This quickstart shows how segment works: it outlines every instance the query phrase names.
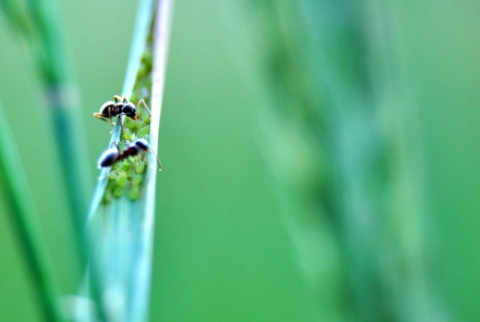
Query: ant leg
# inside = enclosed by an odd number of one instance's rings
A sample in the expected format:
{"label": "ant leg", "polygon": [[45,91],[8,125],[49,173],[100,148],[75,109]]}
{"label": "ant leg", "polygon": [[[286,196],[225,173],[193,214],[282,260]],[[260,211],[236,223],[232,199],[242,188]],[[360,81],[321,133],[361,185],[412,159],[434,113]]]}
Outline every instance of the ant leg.
{"label": "ant leg", "polygon": [[100,113],[94,113],[93,116],[105,122],[107,122],[111,124],[113,128],[113,121],[112,123],[111,118],[107,118],[105,117]]}
{"label": "ant leg", "polygon": [[115,103],[119,103],[117,102],[121,101],[121,97],[117,95],[114,95],[114,96]]}
{"label": "ant leg", "polygon": [[121,116],[123,114],[119,114],[117,117],[117,122],[119,122],[121,129],[121,134],[123,137],[123,126]]}
{"label": "ant leg", "polygon": [[142,103],[145,108],[148,112],[151,118],[151,113],[144,100],[145,99],[141,99],[138,103],[137,105],[140,105]]}
{"label": "ant leg", "polygon": [[109,122],[109,119],[105,117],[100,113],[94,113],[93,116],[105,122]]}
{"label": "ant leg", "polygon": [[[110,108],[109,110],[109,116],[108,118],[110,123],[112,127],[112,129],[110,133],[111,134],[113,133],[114,125],[114,123],[112,121],[112,112]],[[113,98],[116,99],[116,97]]]}

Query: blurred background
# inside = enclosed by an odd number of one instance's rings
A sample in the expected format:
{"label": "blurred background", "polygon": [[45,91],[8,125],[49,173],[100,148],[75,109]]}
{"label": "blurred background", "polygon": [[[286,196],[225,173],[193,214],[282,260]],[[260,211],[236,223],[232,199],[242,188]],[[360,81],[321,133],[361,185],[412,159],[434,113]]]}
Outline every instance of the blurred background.
{"label": "blurred background", "polygon": [[[480,34],[479,3],[472,1],[315,1],[176,1],[158,151],[164,168],[158,179],[153,278],[150,321],[475,321],[480,313],[479,185],[480,179]],[[75,294],[80,277],[73,251],[73,238],[51,130],[45,99],[28,47],[0,15],[0,98],[13,132],[58,281],[64,294]],[[80,124],[84,125],[90,173],[77,174],[87,178],[90,196],[96,181],[98,156],[108,144],[110,127],[91,116],[103,103],[121,92],[137,8],[136,1],[64,1],[58,2],[69,58],[79,92]],[[0,194],[0,321],[38,321],[41,317],[23,259],[6,213],[4,194]]]}

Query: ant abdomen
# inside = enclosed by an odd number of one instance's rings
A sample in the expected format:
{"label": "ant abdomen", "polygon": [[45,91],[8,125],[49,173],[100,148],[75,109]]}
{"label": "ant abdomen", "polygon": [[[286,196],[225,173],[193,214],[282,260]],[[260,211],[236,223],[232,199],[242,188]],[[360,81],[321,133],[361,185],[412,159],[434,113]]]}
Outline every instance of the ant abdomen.
{"label": "ant abdomen", "polygon": [[119,154],[119,153],[118,149],[114,148],[110,148],[103,152],[98,161],[98,166],[99,170],[101,168],[110,167],[117,161]]}

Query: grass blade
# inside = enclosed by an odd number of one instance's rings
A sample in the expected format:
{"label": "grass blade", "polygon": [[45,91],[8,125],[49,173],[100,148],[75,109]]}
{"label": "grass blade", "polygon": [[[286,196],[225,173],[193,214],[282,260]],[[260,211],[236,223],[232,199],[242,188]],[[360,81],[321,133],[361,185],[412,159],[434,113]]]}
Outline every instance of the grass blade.
{"label": "grass blade", "polygon": [[429,320],[438,313],[433,308],[436,304],[436,295],[427,273],[429,265],[425,255],[430,252],[423,236],[429,235],[431,227],[424,227],[423,186],[421,163],[422,155],[415,146],[415,140],[406,139],[418,130],[413,121],[411,104],[408,100],[409,94],[401,77],[403,73],[395,56],[394,25],[385,4],[377,1],[368,1],[364,3],[319,1],[305,0],[305,14],[315,35],[314,41],[317,47],[317,62],[316,69],[323,81],[323,90],[329,99],[325,103],[330,119],[329,135],[333,147],[331,157],[335,165],[332,170],[336,179],[335,194],[335,215],[338,221],[338,235],[343,245],[349,272],[348,284],[353,300],[352,306],[356,316],[364,320]]}
{"label": "grass blade", "polygon": [[[47,115],[51,116],[54,135],[60,166],[61,176],[65,187],[71,220],[74,227],[76,245],[80,266],[85,268],[88,258],[88,248],[89,241],[84,229],[85,222],[86,204],[85,200],[88,174],[86,145],[81,140],[84,136],[82,126],[77,120],[79,119],[78,98],[75,94],[70,77],[66,54],[63,46],[59,19],[54,0],[27,0],[25,4],[25,13],[26,19],[23,19],[23,9],[19,3],[3,3],[3,8],[7,14],[12,13],[11,21],[18,30],[26,37],[41,80],[50,109]],[[92,275],[91,283],[94,296],[98,301],[99,295],[96,278]],[[102,312],[98,312],[98,316],[103,316]]]}
{"label": "grass blade", "polygon": [[25,36],[30,36],[31,30],[31,25],[29,24],[21,5],[18,1],[7,0],[3,0],[5,1],[0,1],[0,7],[3,11],[10,24],[14,27],[16,31]]}
{"label": "grass blade", "polygon": [[[136,20],[136,23],[132,45],[124,83],[122,91],[122,96],[130,98],[132,93],[139,69],[140,69],[141,59],[144,52],[151,25],[152,15],[154,8],[153,0],[142,0],[139,5],[139,9]],[[98,208],[104,196],[108,182],[107,180],[110,169],[106,168],[101,170],[96,188],[90,206],[88,218],[89,222]],[[116,124],[113,130],[109,146],[111,147],[118,143],[121,138],[121,129],[120,124]]]}
{"label": "grass blade", "polygon": [[[315,250],[304,231],[314,226],[311,214],[321,223],[313,234],[317,236],[327,236],[319,246],[317,257],[327,254],[325,240],[329,240],[345,268],[343,273],[340,265],[331,267],[337,270],[340,283],[334,288],[325,287],[325,280],[311,284],[319,290],[322,319],[329,319],[327,303],[334,302],[331,318],[344,319],[341,303],[362,320],[374,321],[389,320],[429,320],[436,305],[436,297],[427,273],[428,264],[423,255],[429,251],[422,236],[425,232],[423,226],[421,153],[414,146],[414,138],[407,151],[408,137],[416,130],[411,117],[411,108],[405,85],[400,78],[402,71],[390,64],[395,60],[393,43],[386,5],[371,0],[368,5],[363,3],[302,0],[281,2],[269,1],[254,4],[261,9],[262,52],[267,53],[265,63],[275,107],[264,119],[263,125],[268,141],[267,154],[278,157],[271,165],[286,188],[282,196],[283,202],[296,199],[298,209],[287,223],[297,245],[297,251],[304,253],[309,249]],[[328,258],[315,262],[310,260],[316,255],[309,253],[301,264],[312,272],[324,271]],[[345,301],[330,290],[340,288],[352,301]]]}
{"label": "grass blade", "polygon": [[[154,213],[155,206],[156,160],[151,153],[147,158],[142,154],[115,164],[111,169],[103,169],[93,197],[89,215],[89,227],[96,241],[95,262],[101,277],[106,310],[109,319],[117,321],[145,321],[147,316],[149,300]],[[144,99],[151,111],[151,117],[142,107],[137,104],[139,119],[134,122],[130,119],[122,117],[123,133],[118,121],[114,128],[109,146],[118,144],[121,149],[125,147],[125,141],[141,137],[148,139],[151,150],[156,154],[165,72],[171,9],[171,1],[159,1],[157,5],[156,23],[152,23],[155,13],[152,1],[143,1],[140,6],[127,74],[122,94],[136,104],[140,99]]]}
{"label": "grass blade", "polygon": [[141,63],[141,56],[143,55],[145,46],[150,30],[152,18],[152,13],[154,10],[154,4],[153,0],[142,0],[140,3],[136,21],[135,32],[132,42],[131,50],[122,92],[122,96],[129,98],[132,94],[135,82]]}
{"label": "grass blade", "polygon": [[[46,255],[42,241],[40,237],[39,227],[36,220],[37,216],[28,187],[27,181],[21,169],[21,165],[17,151],[14,145],[14,139],[5,120],[0,129],[0,173],[0,183],[6,196],[7,204],[11,221],[20,242],[30,275],[34,283],[44,316],[45,321],[63,321],[62,313],[59,304],[58,290],[54,282],[51,267]],[[0,104],[0,119],[3,120],[7,119]]]}
{"label": "grass blade", "polygon": [[341,298],[345,291],[345,268],[342,253],[342,247],[336,235],[330,187],[331,181],[331,164],[327,129],[328,115],[324,108],[320,90],[323,85],[312,71],[313,67],[310,58],[312,50],[307,34],[307,30],[298,1],[286,1],[282,2],[268,1],[259,2],[251,1],[258,19],[256,26],[251,29],[257,39],[258,53],[262,59],[261,66],[265,75],[265,81],[271,101],[270,108],[262,111],[261,128],[264,141],[262,148],[276,180],[272,185],[281,201],[283,220],[290,237],[298,266],[311,290],[309,294],[318,306],[315,310],[313,320],[332,321],[348,320],[349,310],[349,303]]}
{"label": "grass blade", "polygon": [[[31,46],[42,81],[50,109],[55,138],[63,181],[66,189],[71,218],[74,228],[76,244],[80,267],[86,267],[89,257],[89,237],[85,230],[86,210],[87,209],[85,199],[88,174],[86,145],[80,138],[84,138],[82,125],[77,121],[79,118],[78,97],[75,97],[69,71],[66,54],[63,47],[60,24],[54,1],[27,0],[26,4],[30,19],[35,26]],[[96,271],[92,270],[90,277],[90,284],[93,296],[96,302],[100,302],[100,293]],[[97,316],[104,321],[104,313],[101,305],[95,306]]]}
{"label": "grass blade", "polygon": [[[142,251],[139,255],[134,274],[137,278],[132,290],[132,308],[131,319],[138,321],[145,321],[147,320],[151,278],[151,270],[153,235],[154,229],[155,199],[157,167],[155,157],[150,153],[147,173],[144,204],[145,204],[144,215],[138,247]],[[172,1],[168,0],[159,0],[153,34],[154,38],[153,49],[152,91],[151,102],[152,111],[150,126],[150,145],[157,156],[158,139],[166,72],[170,28],[173,5]]]}
{"label": "grass blade", "polygon": [[[74,222],[79,231],[84,226],[86,207],[85,197],[86,191],[86,180],[88,172],[86,165],[87,154],[85,144],[79,138],[83,137],[81,124],[77,123],[79,110],[77,105],[78,99],[75,95],[70,76],[66,55],[60,30],[60,24],[55,4],[52,0],[43,1],[37,0],[28,0],[27,7],[30,18],[35,27],[34,38],[31,42],[31,46],[37,66],[38,71],[44,84],[45,91],[51,110],[49,114],[52,118],[60,163],[69,203]],[[79,248],[84,243],[79,240]],[[84,175],[78,175],[79,171]],[[83,236],[77,239],[82,240]]]}

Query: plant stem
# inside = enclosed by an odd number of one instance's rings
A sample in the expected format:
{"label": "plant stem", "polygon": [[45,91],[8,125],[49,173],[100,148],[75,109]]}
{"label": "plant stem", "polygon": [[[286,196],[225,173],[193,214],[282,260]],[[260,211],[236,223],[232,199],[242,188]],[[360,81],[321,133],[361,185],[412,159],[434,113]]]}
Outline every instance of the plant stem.
{"label": "plant stem", "polygon": [[[63,317],[59,304],[58,290],[53,279],[52,271],[45,253],[44,246],[40,236],[39,227],[36,220],[37,216],[28,187],[27,182],[22,171],[17,151],[15,147],[14,140],[7,123],[5,121],[0,128],[0,176],[0,182],[6,195],[7,206],[10,210],[8,212],[23,251],[23,255],[36,289],[39,301],[41,305],[45,321],[63,321]],[[3,110],[0,105],[0,120],[7,120]]]}
{"label": "plant stem", "polygon": [[[87,154],[84,141],[79,139],[84,137],[79,119],[78,100],[75,96],[71,84],[66,55],[62,43],[61,30],[59,20],[54,1],[50,0],[27,0],[27,8],[35,27],[37,41],[32,43],[32,48],[39,72],[44,83],[45,92],[51,109],[50,113],[52,120],[62,176],[67,194],[68,202],[76,239],[77,252],[81,268],[86,267],[89,260],[90,238],[85,230],[86,209],[86,180],[89,176],[86,164]],[[93,269],[90,274],[90,283],[93,297],[97,303],[101,303],[101,298],[98,277]],[[102,309],[102,304],[97,304],[97,317],[101,320],[105,320],[105,315]]]}
{"label": "plant stem", "polygon": [[[143,321],[147,320],[150,288],[154,214],[155,204],[156,161],[153,155],[149,154],[147,160],[140,154],[134,162],[126,160],[123,164],[116,164],[111,168],[102,169],[89,212],[88,227],[97,242],[94,252],[95,263],[102,279],[102,293],[105,297],[105,307],[108,318],[117,321]],[[150,107],[151,117],[144,113],[134,122],[124,117],[115,125],[109,146],[118,145],[122,147],[124,140],[132,137],[142,137],[149,140],[150,149],[156,154],[161,107],[165,76],[166,58],[172,1],[159,1],[156,7],[152,0],[143,0],[140,4],[122,96],[136,103],[141,99],[145,100]],[[134,186],[136,190],[135,197],[125,192]],[[146,171],[137,171],[137,166],[147,166]],[[121,186],[117,179],[120,175],[125,183]],[[121,122],[125,133],[121,131]],[[134,178],[139,181],[134,185]],[[153,28],[154,15],[156,19]],[[141,107],[137,105],[139,112]]]}
{"label": "plant stem", "polygon": [[[147,184],[145,192],[145,211],[143,221],[141,222],[142,232],[139,242],[142,252],[138,257],[135,274],[137,278],[136,282],[133,286],[132,307],[132,317],[137,321],[147,321],[149,299],[151,280],[151,269],[153,236],[154,230],[156,178],[157,173],[155,157],[150,152],[147,173]],[[169,0],[159,0],[157,6],[157,10],[153,35],[153,58],[152,81],[151,109],[150,147],[155,150],[154,152],[157,156],[158,139],[166,73],[169,39],[173,5],[173,1]]]}

